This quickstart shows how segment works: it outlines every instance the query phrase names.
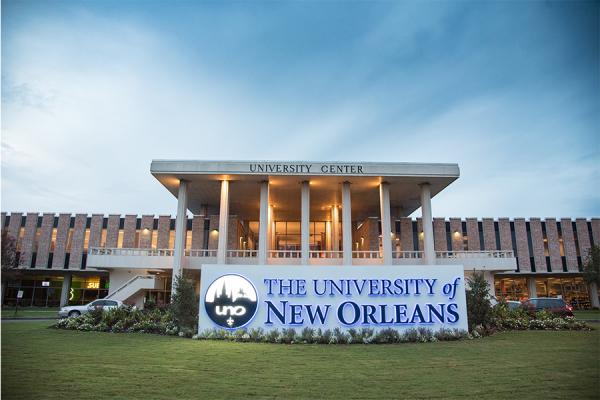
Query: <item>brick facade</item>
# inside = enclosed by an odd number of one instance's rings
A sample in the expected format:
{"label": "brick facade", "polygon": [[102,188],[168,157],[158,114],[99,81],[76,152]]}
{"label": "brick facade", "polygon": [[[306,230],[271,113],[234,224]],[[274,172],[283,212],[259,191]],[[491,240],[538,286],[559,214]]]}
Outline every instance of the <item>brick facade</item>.
{"label": "brick facade", "polygon": [[204,245],[204,231],[205,217],[202,215],[194,215],[192,221],[192,242],[191,249],[203,249]]}
{"label": "brick facade", "polygon": [[580,251],[580,255],[584,260],[588,256],[589,250],[591,246],[589,232],[587,222],[584,218],[576,218],[576,230],[578,239],[578,243]]}
{"label": "brick facade", "polygon": [[413,234],[413,229],[412,220],[409,218],[400,218],[400,226],[401,236],[400,234],[401,250],[404,251],[414,251]]}
{"label": "brick facade", "polygon": [[559,240],[558,229],[556,219],[550,218],[545,219],[546,230],[546,234],[548,242],[548,248],[550,260],[550,264],[552,272],[561,272],[563,271],[561,255],[560,254],[560,245]]}
{"label": "brick facade", "polygon": [[120,219],[120,215],[111,214],[108,218],[107,225],[106,241],[105,248],[114,248],[118,247],[118,242]]}
{"label": "brick facade", "polygon": [[69,264],[69,269],[80,269],[82,266],[82,258],[83,252],[87,218],[87,214],[76,214],[72,233],[70,253]]}
{"label": "brick facade", "polygon": [[467,235],[468,239],[467,244],[469,251],[481,251],[481,246],[479,233],[478,222],[476,218],[467,218],[466,221]]}
{"label": "brick facade", "polygon": [[151,248],[152,242],[152,238],[154,219],[154,215],[143,215],[141,219],[139,241],[139,248]]}
{"label": "brick facade", "polygon": [[37,229],[38,213],[27,213],[26,218],[24,234],[22,241],[21,248],[21,253],[19,261],[19,266],[26,267],[30,267],[32,262],[32,258],[34,250],[34,242],[36,234]]}
{"label": "brick facade", "polygon": [[70,226],[71,218],[71,214],[59,214],[57,227],[56,240],[54,248],[52,266],[53,269],[63,269],[65,264],[66,249]]}
{"label": "brick facade", "polygon": [[511,230],[510,222],[508,218],[498,218],[499,235],[500,245],[500,250],[511,250],[516,251],[513,248]]}
{"label": "brick facade", "polygon": [[598,218],[592,218],[591,223],[592,232],[593,240],[594,244],[600,246],[600,219]]}
{"label": "brick facade", "polygon": [[90,230],[89,237],[88,248],[93,247],[101,247],[102,233],[103,222],[104,218],[102,214],[93,214],[91,218],[90,225]]}
{"label": "brick facade", "polygon": [[532,244],[533,255],[536,271],[537,272],[542,272],[547,271],[547,267],[545,253],[543,232],[542,227],[541,220],[538,218],[530,218],[530,232]]}
{"label": "brick facade", "polygon": [[136,233],[137,215],[126,215],[124,220],[123,239],[123,243],[122,248],[133,248],[137,247],[136,240]]}
{"label": "brick facade", "polygon": [[515,218],[514,221],[515,236],[516,242],[516,249],[519,268],[520,272],[531,272],[531,265],[528,242],[527,235],[526,223],[524,218]]}
{"label": "brick facade", "polygon": [[[562,219],[559,226],[555,218],[547,218],[544,222],[539,218],[531,218],[528,223],[523,217],[514,219],[514,232],[511,232],[511,221],[506,218],[498,218],[498,231],[492,218],[484,218],[480,222],[474,218],[465,219],[451,218],[448,223],[442,218],[435,218],[433,222],[434,242],[437,251],[447,251],[449,234],[452,251],[463,251],[463,223],[467,228],[467,249],[471,251],[481,249],[480,237],[483,236],[483,248],[488,251],[496,251],[498,241],[502,250],[515,250],[519,265],[519,272],[530,273],[535,265],[535,273],[563,272],[563,260],[561,256],[561,238],[567,270],[571,272],[579,272],[580,267],[591,245],[591,238],[596,244],[600,235],[600,219],[595,218],[590,221],[580,218],[574,222],[567,218]],[[46,269],[52,252],[52,269],[63,269],[68,256],[68,269],[82,268],[86,234],[89,247],[100,247],[103,233],[104,215],[92,214],[88,233],[86,233],[87,215],[79,213],[73,217],[69,214],[59,214],[56,229],[54,226],[55,214],[28,213],[24,219],[21,213],[9,214],[3,213],[7,228],[17,237],[23,231],[20,246],[20,266],[31,267],[35,253],[35,267]],[[158,227],[157,244],[159,248],[173,247],[169,244],[171,216],[159,216],[145,215],[140,218],[134,215],[125,216],[122,229],[120,215],[110,215],[106,222],[106,247],[117,247],[120,228],[123,233],[123,248],[133,247],[151,248],[155,223]],[[378,216],[366,219],[354,233],[353,242],[363,243],[358,249],[375,251],[379,250]],[[419,237],[418,248],[423,250],[422,221],[416,218],[417,232],[412,232],[415,221],[409,218],[400,218],[399,248],[403,251],[414,251],[414,233]],[[228,250],[240,249],[240,237],[246,238],[249,228],[246,221],[239,221],[238,216],[230,216],[228,228]],[[191,241],[193,249],[202,249],[204,241],[204,216],[194,216],[191,220]],[[219,216],[214,214],[208,218],[210,231],[218,230]],[[209,234],[209,249],[217,249],[218,235]],[[54,229],[56,233],[55,243],[52,251],[52,238]],[[139,245],[135,242],[139,224]],[[248,238],[249,247],[252,247],[252,239]]]}
{"label": "brick facade", "polygon": [[447,251],[447,245],[446,226],[445,219],[441,218],[433,218],[434,242],[434,247],[436,251]]}
{"label": "brick facade", "polygon": [[494,220],[491,218],[483,218],[482,221],[483,238],[484,240],[483,246],[484,250],[488,251],[492,251],[497,250],[495,226],[494,225]]}
{"label": "brick facade", "polygon": [[570,272],[577,272],[579,271],[576,246],[574,238],[574,234],[571,219],[563,218],[561,221],[561,228],[565,255],[566,259],[567,269]]}
{"label": "brick facade", "polygon": [[450,218],[450,227],[451,237],[452,251],[464,251],[463,235],[464,235],[462,227],[462,222],[460,218]]}
{"label": "brick facade", "polygon": [[9,225],[7,230],[9,235],[11,235],[17,242],[19,238],[19,232],[21,227],[22,221],[22,213],[11,213],[10,218]]}
{"label": "brick facade", "polygon": [[52,236],[54,221],[55,217],[54,214],[44,213],[42,217],[42,221],[40,229],[40,234],[38,242],[35,266],[37,268],[47,268],[48,265],[50,248]]}
{"label": "brick facade", "polygon": [[164,215],[158,217],[158,225],[157,248],[160,249],[166,249],[169,247],[170,227],[171,219],[170,215]]}

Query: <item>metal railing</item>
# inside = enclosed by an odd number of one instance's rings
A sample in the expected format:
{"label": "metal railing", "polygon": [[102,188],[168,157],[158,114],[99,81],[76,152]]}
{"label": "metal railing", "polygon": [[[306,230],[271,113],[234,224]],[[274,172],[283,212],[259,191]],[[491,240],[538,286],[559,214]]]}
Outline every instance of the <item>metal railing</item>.
{"label": "metal railing", "polygon": [[88,251],[89,255],[103,255],[126,256],[174,256],[174,249],[159,249],[137,248],[104,248],[92,247]]}
{"label": "metal railing", "polygon": [[322,250],[324,251],[318,250],[312,250],[310,251],[309,252],[309,258],[328,259],[339,259],[343,258],[343,251],[332,251]]}
{"label": "metal railing", "polygon": [[[89,255],[132,256],[169,257],[174,256],[174,249],[125,248],[108,248],[90,247],[88,251]],[[514,258],[514,252],[507,250],[491,250],[489,251],[436,251],[436,258],[441,259],[462,259],[485,258]],[[315,259],[343,259],[343,251],[326,251],[310,250],[309,257]],[[301,250],[268,250],[268,257],[273,258],[301,258]],[[184,252],[185,256],[194,257],[217,257],[217,249],[186,249]],[[394,251],[391,256],[395,259],[423,259],[423,251]],[[227,250],[227,257],[250,258],[258,258],[258,250]],[[366,251],[352,251],[352,257],[356,259],[382,259],[380,251],[364,250]]]}
{"label": "metal railing", "polygon": [[186,249],[185,251],[185,255],[187,256],[194,257],[217,257],[217,250],[215,249]]}
{"label": "metal railing", "polygon": [[105,299],[109,299],[114,297],[115,295],[131,285],[136,281],[140,279],[155,279],[155,277],[151,275],[139,275],[132,278],[116,290],[107,296],[106,295]]}
{"label": "metal railing", "polygon": [[257,250],[228,250],[227,253],[227,257],[249,258],[255,258],[259,255]]}
{"label": "metal railing", "polygon": [[392,258],[397,259],[419,259],[423,258],[424,252],[422,251],[396,251],[392,252]]}
{"label": "metal railing", "polygon": [[382,258],[382,257],[379,251],[363,250],[361,251],[354,251],[352,252],[352,256],[353,258],[362,259],[378,259]]}
{"label": "metal railing", "polygon": [[506,250],[490,250],[486,251],[436,251],[436,258],[446,259],[469,258],[514,258],[514,252]]}
{"label": "metal railing", "polygon": [[299,250],[269,250],[268,253],[268,257],[271,258],[301,258],[301,251]]}

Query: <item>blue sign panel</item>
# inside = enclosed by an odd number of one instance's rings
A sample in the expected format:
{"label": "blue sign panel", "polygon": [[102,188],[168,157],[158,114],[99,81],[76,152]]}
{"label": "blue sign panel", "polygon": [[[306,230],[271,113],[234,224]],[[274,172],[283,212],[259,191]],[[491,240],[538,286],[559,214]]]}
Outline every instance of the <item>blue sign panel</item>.
{"label": "blue sign panel", "polygon": [[203,265],[201,275],[199,330],[210,328],[236,329],[253,327],[266,329],[299,328],[306,327],[327,329],[360,327],[375,328],[393,328],[401,331],[409,328],[424,327],[436,331],[442,328],[467,330],[467,319],[465,299],[465,284],[462,266],[423,266],[339,266]]}

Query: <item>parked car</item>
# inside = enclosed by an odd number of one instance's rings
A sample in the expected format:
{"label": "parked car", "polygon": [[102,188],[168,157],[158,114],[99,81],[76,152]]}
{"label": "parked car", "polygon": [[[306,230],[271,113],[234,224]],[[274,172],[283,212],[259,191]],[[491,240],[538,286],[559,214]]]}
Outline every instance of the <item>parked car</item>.
{"label": "parked car", "polygon": [[121,301],[115,300],[109,300],[99,299],[84,305],[70,306],[62,307],[58,313],[59,317],[76,317],[89,312],[94,309],[98,309],[107,310],[123,306],[124,305]]}
{"label": "parked car", "polygon": [[573,316],[572,307],[568,304],[561,298],[541,298],[531,298],[527,300],[522,303],[522,307],[526,310],[532,314],[539,311],[544,310],[548,311],[558,316],[564,317],[568,316],[571,317]]}
{"label": "parked car", "polygon": [[520,301],[512,301],[510,300],[505,302],[509,310],[514,310],[520,308],[522,304]]}

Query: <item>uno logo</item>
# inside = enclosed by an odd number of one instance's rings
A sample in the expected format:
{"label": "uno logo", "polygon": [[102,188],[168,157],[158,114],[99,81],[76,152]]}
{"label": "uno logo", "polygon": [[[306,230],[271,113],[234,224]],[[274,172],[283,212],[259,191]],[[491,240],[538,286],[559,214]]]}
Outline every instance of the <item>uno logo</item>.
{"label": "uno logo", "polygon": [[210,319],[216,324],[227,329],[233,329],[241,327],[247,324],[256,314],[258,301],[256,289],[250,281],[240,275],[230,274],[219,277],[209,285],[204,298],[205,309]]}

